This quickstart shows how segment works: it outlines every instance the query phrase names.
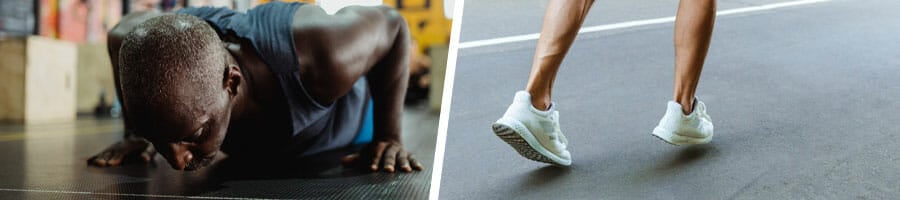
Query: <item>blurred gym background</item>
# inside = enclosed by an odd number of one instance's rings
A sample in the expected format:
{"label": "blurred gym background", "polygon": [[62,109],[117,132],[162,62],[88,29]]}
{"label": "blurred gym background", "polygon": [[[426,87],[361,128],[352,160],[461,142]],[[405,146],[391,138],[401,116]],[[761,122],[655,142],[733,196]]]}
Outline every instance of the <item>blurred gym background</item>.
{"label": "blurred gym background", "polygon": [[[0,122],[18,124],[48,123],[74,121],[77,116],[119,116],[119,111],[115,94],[111,69],[106,48],[106,33],[125,15],[131,12],[154,10],[162,12],[174,12],[186,6],[222,6],[244,11],[273,0],[1,0],[0,5],[0,76]],[[298,0],[302,2],[319,5],[331,13],[349,5],[385,5],[397,8],[406,19],[412,32],[415,49],[411,58],[411,77],[407,104],[425,104],[433,112],[439,110],[451,25],[451,2],[436,0]]]}

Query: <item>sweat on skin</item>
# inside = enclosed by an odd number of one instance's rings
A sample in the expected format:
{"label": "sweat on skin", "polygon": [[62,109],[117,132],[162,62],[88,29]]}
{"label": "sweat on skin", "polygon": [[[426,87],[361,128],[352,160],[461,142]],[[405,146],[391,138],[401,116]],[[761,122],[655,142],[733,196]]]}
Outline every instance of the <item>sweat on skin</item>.
{"label": "sweat on skin", "polygon": [[[254,46],[245,38],[217,34],[216,29],[202,19],[189,15],[140,13],[127,16],[110,33],[109,41],[110,53],[114,69],[118,92],[122,97],[127,137],[87,161],[95,166],[117,166],[129,156],[138,156],[145,161],[152,160],[156,150],[177,170],[193,170],[208,165],[220,149],[236,141],[225,138],[243,138],[261,132],[284,132],[289,120],[281,89],[273,77],[277,76]],[[290,26],[296,52],[293,59],[299,60],[299,78],[309,94],[318,104],[329,105],[338,103],[357,81],[365,77],[374,102],[374,140],[362,150],[343,159],[348,164],[369,165],[372,170],[401,171],[421,170],[424,166],[404,149],[400,140],[400,118],[408,73],[408,49],[409,35],[404,21],[395,10],[385,7],[348,7],[331,16],[315,6],[279,3],[269,7],[286,5],[297,7]],[[254,148],[237,148],[241,151],[228,154],[253,156],[260,154],[242,152],[251,149],[273,150],[272,146],[293,144],[277,144],[255,141],[250,136]]]}

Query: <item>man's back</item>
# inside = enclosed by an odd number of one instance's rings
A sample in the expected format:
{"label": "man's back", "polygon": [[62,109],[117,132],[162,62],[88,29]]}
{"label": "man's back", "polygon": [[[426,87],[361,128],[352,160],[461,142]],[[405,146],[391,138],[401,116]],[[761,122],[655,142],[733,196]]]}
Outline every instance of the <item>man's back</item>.
{"label": "man's back", "polygon": [[[334,102],[326,105],[320,103],[310,96],[300,77],[300,70],[291,32],[291,25],[294,19],[294,13],[303,3],[291,3],[271,2],[249,10],[246,14],[223,8],[202,7],[181,9],[178,13],[196,16],[208,22],[223,39],[235,38],[249,42],[259,58],[271,70],[273,77],[257,77],[257,79],[274,79],[280,88],[276,90],[283,96],[289,113],[290,123],[291,146],[285,148],[286,152],[300,157],[346,146],[353,142],[361,128],[369,96],[365,79],[357,80],[351,91]],[[222,150],[228,152],[232,146],[238,147],[243,145],[228,145],[239,141],[227,141]],[[281,133],[260,133],[267,134],[284,135]],[[267,137],[260,135],[248,136],[249,137]],[[280,115],[268,117],[283,117]],[[251,79],[250,81],[264,81]]]}

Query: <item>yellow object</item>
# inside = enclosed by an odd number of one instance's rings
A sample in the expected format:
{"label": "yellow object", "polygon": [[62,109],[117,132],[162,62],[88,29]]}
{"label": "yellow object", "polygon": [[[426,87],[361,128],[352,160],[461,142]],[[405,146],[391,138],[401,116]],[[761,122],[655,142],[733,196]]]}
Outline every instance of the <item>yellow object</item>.
{"label": "yellow object", "polygon": [[444,14],[444,5],[443,0],[385,0],[383,4],[396,8],[407,21],[412,36],[416,41],[419,47],[419,52],[424,53],[424,50],[435,46],[448,45],[452,21],[446,18]]}

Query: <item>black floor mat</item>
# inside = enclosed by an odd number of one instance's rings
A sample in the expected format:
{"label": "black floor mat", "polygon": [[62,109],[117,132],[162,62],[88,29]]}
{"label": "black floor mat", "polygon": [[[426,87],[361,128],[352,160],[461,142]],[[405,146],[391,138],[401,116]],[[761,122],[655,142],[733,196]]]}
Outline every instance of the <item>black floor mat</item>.
{"label": "black floor mat", "polygon": [[429,191],[437,123],[437,115],[429,112],[423,106],[406,109],[404,117],[404,140],[406,148],[413,152],[427,166],[424,171],[413,173],[372,173],[340,166],[337,161],[340,156],[349,152],[331,152],[318,159],[331,160],[326,167],[311,168],[293,164],[251,163],[229,159],[219,160],[211,166],[194,172],[173,171],[162,157],[157,157],[151,164],[136,164],[110,168],[89,167],[85,163],[85,159],[121,138],[121,121],[89,118],[72,123],[31,126],[0,125],[0,199],[165,199],[172,198],[217,199],[261,198],[274,199],[426,199]]}

